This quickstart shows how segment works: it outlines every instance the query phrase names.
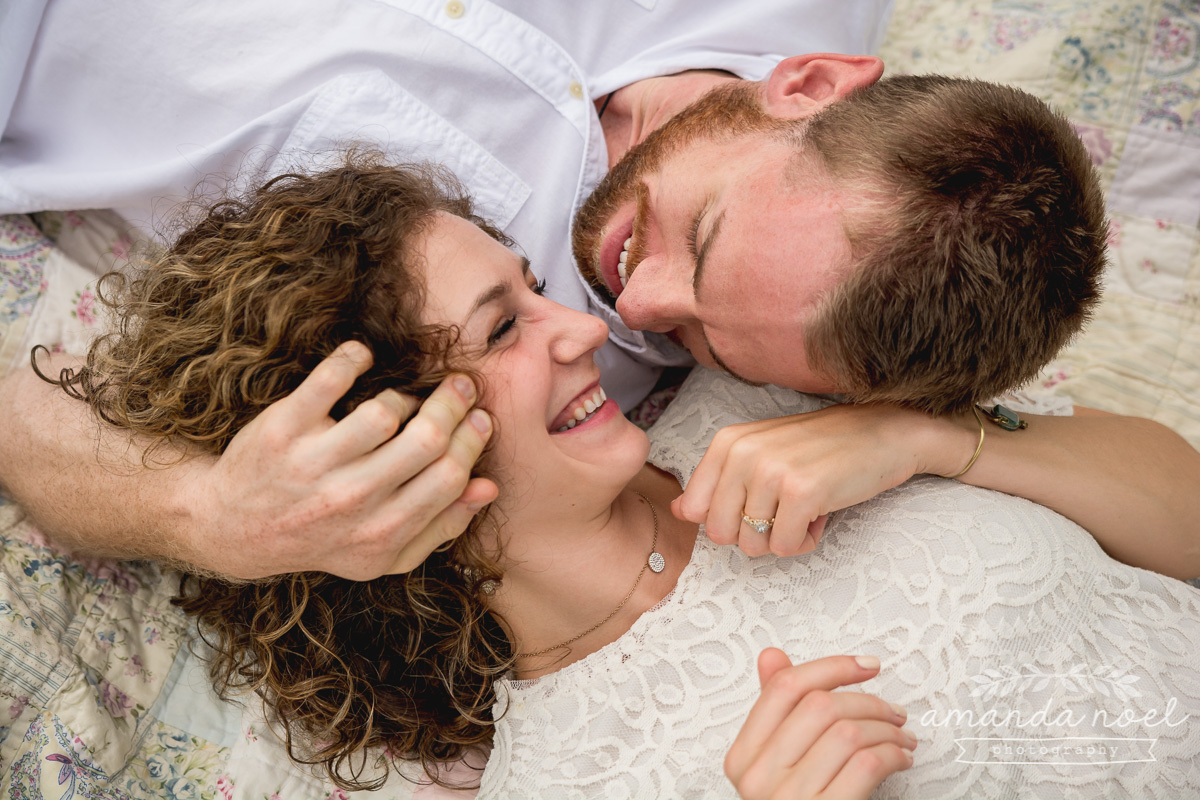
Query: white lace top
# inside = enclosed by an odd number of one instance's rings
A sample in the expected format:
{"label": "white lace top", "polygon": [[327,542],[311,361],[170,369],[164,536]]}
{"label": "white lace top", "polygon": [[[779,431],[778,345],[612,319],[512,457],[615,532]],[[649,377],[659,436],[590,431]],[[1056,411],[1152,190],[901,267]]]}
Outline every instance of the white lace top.
{"label": "white lace top", "polygon": [[[482,780],[481,798],[570,797],[688,798],[736,796],[722,772],[723,757],[759,693],[755,657],[766,646],[780,646],[796,662],[834,654],[873,654],[884,667],[863,689],[909,708],[909,726],[920,739],[914,767],[883,782],[876,797],[1088,798],[1200,796],[1200,591],[1178,581],[1109,560],[1085,531],[1052,511],[1025,500],[939,478],[923,477],[831,517],[817,552],[794,558],[748,557],[736,548],[714,546],[702,535],[674,591],[613,644],[553,674],[532,681],[498,681],[495,746]],[[826,402],[783,390],[748,388],[716,373],[696,371],[655,428],[650,460],[686,481],[717,428],[736,422],[813,410]],[[1055,411],[1052,401],[1033,410]]]}

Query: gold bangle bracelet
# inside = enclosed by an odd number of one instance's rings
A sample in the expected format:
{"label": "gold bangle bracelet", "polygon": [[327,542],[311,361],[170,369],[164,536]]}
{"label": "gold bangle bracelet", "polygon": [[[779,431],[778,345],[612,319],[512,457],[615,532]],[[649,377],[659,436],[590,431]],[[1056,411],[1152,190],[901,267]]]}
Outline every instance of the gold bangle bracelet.
{"label": "gold bangle bracelet", "polygon": [[975,463],[982,451],[985,437],[985,426],[977,407],[973,405],[972,410],[979,425],[980,429],[980,435],[978,443],[974,453],[969,461],[963,469],[953,475],[944,477],[952,479],[959,478],[969,470]]}

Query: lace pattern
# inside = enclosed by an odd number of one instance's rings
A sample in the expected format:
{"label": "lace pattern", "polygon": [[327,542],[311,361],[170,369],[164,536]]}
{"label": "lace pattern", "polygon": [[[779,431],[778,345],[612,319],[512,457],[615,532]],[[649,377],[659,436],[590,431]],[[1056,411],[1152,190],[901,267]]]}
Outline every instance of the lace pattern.
{"label": "lace pattern", "polygon": [[[1109,560],[1085,531],[1054,512],[1022,499],[926,476],[832,516],[819,550],[798,559],[754,558],[701,537],[674,591],[613,644],[553,674],[532,681],[498,681],[496,744],[482,781],[481,797],[735,797],[722,772],[723,757],[757,696],[756,657],[767,646],[781,646],[796,662],[843,653],[877,655],[885,667],[864,689],[909,707],[909,726],[921,740],[914,767],[885,781],[875,795],[883,798],[988,797],[1180,797],[1200,790],[1196,753],[1200,751],[1200,593],[1186,584]],[[813,410],[830,400],[744,386],[715,373],[696,372],[653,430],[652,462],[687,478],[717,428],[747,419]],[[1064,737],[1119,750],[1084,764],[1013,763],[1018,756],[990,756],[982,737],[1024,742]],[[1065,411],[1063,404],[1005,402],[1025,410]],[[1154,761],[1117,762],[1145,757],[1152,739]]]}

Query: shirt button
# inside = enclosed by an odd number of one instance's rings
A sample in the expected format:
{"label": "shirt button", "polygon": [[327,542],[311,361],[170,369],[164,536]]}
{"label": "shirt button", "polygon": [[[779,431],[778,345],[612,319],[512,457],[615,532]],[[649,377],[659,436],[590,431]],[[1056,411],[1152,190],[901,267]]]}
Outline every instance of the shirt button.
{"label": "shirt button", "polygon": [[569,86],[569,92],[572,97],[576,99],[583,99],[584,93],[582,85],[578,81],[573,81]]}
{"label": "shirt button", "polygon": [[464,4],[458,0],[451,0],[445,4],[445,12],[450,18],[455,19],[462,17],[466,10]]}

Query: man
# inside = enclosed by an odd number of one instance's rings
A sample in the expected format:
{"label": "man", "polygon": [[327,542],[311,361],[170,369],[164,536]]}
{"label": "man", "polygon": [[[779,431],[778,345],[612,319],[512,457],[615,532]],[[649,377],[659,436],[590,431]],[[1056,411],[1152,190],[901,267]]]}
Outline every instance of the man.
{"label": "man", "polygon": [[[570,5],[536,0],[445,2],[349,0],[300,4],[258,0],[213,10],[182,2],[126,3],[100,9],[76,0],[49,0],[16,8],[0,28],[0,213],[113,206],[144,232],[165,228],[160,220],[204,178],[283,171],[345,141],[380,141],[399,158],[423,158],[446,164],[469,186],[483,213],[519,241],[556,300],[582,310],[594,304],[572,267],[567,232],[573,210],[626,149],[715,84],[733,77],[760,78],[792,48],[862,52],[877,47],[890,9],[889,0],[759,0],[735,5],[679,0],[618,0]],[[317,402],[260,420],[267,441],[287,447],[294,462],[263,441],[232,449],[215,471],[194,462],[132,478],[142,465],[118,440],[99,447],[106,468],[97,468],[94,426],[25,369],[4,382],[1,403],[8,423],[0,447],[0,482],[50,532],[99,552],[168,556],[243,577],[312,567],[361,578],[411,566],[438,542],[458,533],[495,487],[465,479],[487,436],[486,414],[464,422],[475,387],[446,382],[395,441],[347,472],[328,460],[324,442],[300,434],[325,424],[317,407],[366,366],[361,355],[316,375]],[[650,390],[660,367],[687,354],[619,324],[599,357],[608,392],[628,408]],[[388,393],[378,400],[397,425],[416,410],[412,400]],[[358,493],[362,475],[384,476],[384,484]],[[76,496],[86,513],[61,505]],[[83,500],[98,486],[104,503]],[[46,479],[64,482],[47,492]]]}
{"label": "man", "polygon": [[1103,201],[1089,155],[1069,124],[1025,92],[993,84],[926,76],[879,79],[884,65],[876,58],[818,54],[785,59],[761,85],[731,80],[648,136],[610,172],[577,215],[574,251],[583,274],[610,299],[630,328],[670,333],[701,362],[752,383],[772,383],[807,392],[842,392],[857,400],[889,400],[936,413],[962,409],[1031,379],[1076,332],[1097,299],[1107,232]]}

